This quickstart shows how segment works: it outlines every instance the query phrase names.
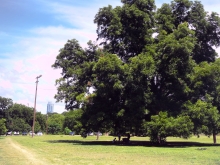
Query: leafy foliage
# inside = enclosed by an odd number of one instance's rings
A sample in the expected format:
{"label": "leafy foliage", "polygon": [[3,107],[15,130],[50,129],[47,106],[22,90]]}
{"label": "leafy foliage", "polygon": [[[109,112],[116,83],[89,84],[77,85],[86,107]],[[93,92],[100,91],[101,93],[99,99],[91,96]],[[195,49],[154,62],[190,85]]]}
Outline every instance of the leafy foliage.
{"label": "leafy foliage", "polygon": [[200,100],[199,100],[194,104],[190,103],[192,102],[187,102],[185,105],[186,110],[184,114],[189,115],[192,120],[194,124],[194,134],[198,134],[203,133],[207,135],[211,135],[212,134],[217,135],[220,129],[220,115],[218,109],[211,104],[207,102]]}
{"label": "leafy foliage", "polygon": [[157,31],[165,30],[168,34],[173,32],[181,23],[187,22],[190,29],[194,31],[197,42],[194,48],[192,56],[196,63],[199,63],[203,61],[214,62],[217,54],[213,47],[214,46],[219,46],[220,42],[220,27],[219,29],[220,23],[220,19],[217,13],[213,12],[209,15],[204,9],[203,5],[198,1],[193,2],[188,0],[175,0],[168,4],[163,4],[161,8],[157,10],[156,16],[157,24]]}
{"label": "leafy foliage", "polygon": [[[76,110],[70,111],[66,113],[65,112],[65,117],[63,125],[64,131],[65,132],[68,132],[68,135],[69,133],[70,132],[73,131],[77,134],[80,134],[82,128],[82,124],[80,120],[82,115],[82,110],[80,109]],[[65,131],[66,127],[67,128],[70,130],[72,131]]]}
{"label": "leafy foliage", "polygon": [[31,130],[31,129],[30,125],[25,122],[24,119],[20,118],[14,118],[13,120],[12,118],[12,123],[9,128],[11,130],[22,132],[25,131],[26,132]]}
{"label": "leafy foliage", "polygon": [[89,94],[86,98],[92,100],[83,108],[84,112],[82,117],[84,118],[83,120],[89,129],[94,129],[92,130],[99,131],[96,129],[103,129],[108,130],[114,126],[115,122],[118,122],[119,118],[116,114],[121,110],[123,101],[122,99],[123,91],[124,67],[122,62],[116,55],[105,53],[101,56],[93,68],[93,76],[94,78],[92,82],[93,86],[95,90],[94,94]]}
{"label": "leafy foliage", "polygon": [[14,119],[21,118],[23,119],[25,123],[29,124],[31,127],[33,123],[33,109],[24,105],[15,103],[7,112],[6,110],[6,115],[8,120],[7,123],[7,125],[10,125],[11,124],[11,120]]}
{"label": "leafy foliage", "polygon": [[154,15],[155,5],[153,0],[138,0],[130,1],[122,0],[123,6],[118,6],[113,9],[111,5],[101,8],[95,17],[94,21],[98,27],[97,29],[98,39],[103,39],[104,41],[100,44],[103,44],[105,49],[109,52],[117,55],[126,61],[131,57],[133,57],[141,53],[144,47],[152,42],[152,36],[153,32],[152,28],[154,27]]}
{"label": "leafy foliage", "polygon": [[68,134],[72,131],[67,127],[65,127],[64,132],[65,135],[70,135]]}
{"label": "leafy foliage", "polygon": [[194,72],[192,76],[191,77],[192,87],[191,87],[193,90],[192,97],[193,97],[192,101],[195,102],[199,99],[201,99],[212,103],[212,105],[218,107],[216,108],[220,109],[220,101],[219,97],[220,91],[220,59],[217,59],[215,62],[211,63],[203,62],[198,65],[195,67],[194,68]]}
{"label": "leafy foliage", "polygon": [[48,121],[48,133],[51,134],[61,134],[61,133],[63,129],[64,118],[66,118],[61,114],[51,114],[53,115],[49,116]]}
{"label": "leafy foliage", "polygon": [[5,118],[5,114],[7,110],[11,108],[13,105],[13,103],[12,99],[6,98],[0,96],[0,118]]}
{"label": "leafy foliage", "polygon": [[48,133],[50,134],[57,135],[55,134],[60,134],[62,130],[62,128],[60,124],[53,122],[51,122],[48,126]]}
{"label": "leafy foliage", "polygon": [[167,137],[170,136],[178,137],[189,138],[191,134],[191,132],[193,128],[193,124],[190,119],[189,116],[178,116],[177,118],[169,117],[168,116],[167,112],[159,112],[159,114],[157,115],[151,116],[151,121],[146,123],[147,130],[147,134],[150,136],[150,140],[153,142],[161,143],[165,142]]}
{"label": "leafy foliage", "polygon": [[75,39],[71,40],[70,39],[60,51],[59,55],[57,57],[55,63],[51,66],[56,69],[60,68],[62,69],[62,73],[61,73],[63,77],[57,80],[56,81],[56,85],[58,85],[58,92],[55,98],[59,101],[65,100],[66,105],[66,109],[73,109],[80,108],[81,103],[82,105],[82,101],[78,98],[83,94],[87,92],[87,85],[91,80],[91,71],[94,64],[94,60],[95,62],[100,54],[101,53],[97,50],[97,46],[91,42],[88,42],[88,48],[84,50],[83,50]]}
{"label": "leafy foliage", "polygon": [[[21,132],[25,131],[26,132],[30,131],[33,123],[33,108],[28,107],[24,105],[15,103],[14,105],[11,99],[5,99],[8,100],[8,104],[7,108],[4,109],[4,114],[6,121],[6,128],[10,131],[17,131]],[[45,131],[46,125],[46,120],[44,115],[43,115],[39,112],[37,112],[36,115],[36,125],[35,132],[41,131]]]}
{"label": "leafy foliage", "polygon": [[[65,126],[72,127],[77,126],[77,128],[86,131],[105,132],[110,131],[114,134],[119,133],[131,132],[137,135],[143,132],[144,124],[147,120],[147,130],[153,141],[158,141],[157,136],[160,140],[165,140],[167,136],[175,136],[188,138],[192,132],[200,130],[216,135],[218,128],[218,111],[220,111],[219,92],[219,80],[220,68],[219,59],[216,60],[216,53],[213,47],[218,47],[220,43],[220,19],[217,13],[209,13],[205,11],[203,6],[199,1],[179,0],[175,0],[168,4],[163,4],[161,8],[155,10],[156,8],[153,0],[122,0],[122,5],[114,8],[110,5],[106,7],[101,8],[95,16],[94,22],[97,24],[97,39],[101,41],[102,49],[90,41],[87,49],[82,49],[77,40],[69,40],[60,51],[52,67],[62,69],[62,77],[55,82],[58,87],[58,92],[55,98],[59,101],[65,100],[67,110],[73,110],[80,109],[80,111],[72,112],[75,115],[67,114],[65,121]],[[197,108],[201,107],[201,112],[207,113],[208,119],[195,117],[191,111],[194,104],[199,104]],[[196,102],[201,99],[204,102]],[[210,123],[204,122],[210,119]],[[74,113],[80,113],[78,116]],[[206,131],[202,128],[206,127]]]}
{"label": "leafy foliage", "polygon": [[0,118],[0,135],[4,135],[7,131],[6,124],[5,125],[6,120],[2,118],[1,120]]}
{"label": "leafy foliage", "polygon": [[152,103],[148,107],[151,111],[151,113],[156,114],[162,109],[169,111],[175,115],[179,113],[181,106],[188,98],[187,96],[190,90],[189,86],[190,82],[190,77],[188,76],[193,70],[194,63],[190,56],[191,56],[195,43],[194,32],[187,27],[187,23],[182,23],[184,24],[179,25],[178,29],[174,30],[172,34],[168,34],[164,31],[160,32],[157,37],[159,42],[155,47],[157,54],[155,56],[156,70],[151,80],[151,84],[150,88],[153,93],[153,99]]}

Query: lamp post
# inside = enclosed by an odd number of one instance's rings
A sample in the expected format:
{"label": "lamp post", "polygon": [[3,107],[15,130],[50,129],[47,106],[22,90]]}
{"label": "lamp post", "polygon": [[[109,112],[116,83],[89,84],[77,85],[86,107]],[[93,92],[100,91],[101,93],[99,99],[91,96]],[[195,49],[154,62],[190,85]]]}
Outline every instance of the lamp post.
{"label": "lamp post", "polygon": [[39,81],[37,80],[43,75],[40,75],[36,77],[37,81],[36,80],[36,85],[35,98],[34,109],[33,120],[32,133],[32,139],[34,134],[35,118],[36,110],[36,105],[37,91],[37,86]]}

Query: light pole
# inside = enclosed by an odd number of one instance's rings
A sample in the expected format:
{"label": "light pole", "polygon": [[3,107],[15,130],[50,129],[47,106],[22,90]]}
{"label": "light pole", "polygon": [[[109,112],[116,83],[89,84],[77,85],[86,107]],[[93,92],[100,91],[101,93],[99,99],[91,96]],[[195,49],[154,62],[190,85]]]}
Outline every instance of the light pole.
{"label": "light pole", "polygon": [[37,91],[37,86],[39,81],[37,80],[43,75],[40,75],[36,77],[37,81],[36,80],[36,85],[35,98],[34,109],[33,120],[32,133],[32,139],[34,134],[35,118],[36,110],[36,105]]}

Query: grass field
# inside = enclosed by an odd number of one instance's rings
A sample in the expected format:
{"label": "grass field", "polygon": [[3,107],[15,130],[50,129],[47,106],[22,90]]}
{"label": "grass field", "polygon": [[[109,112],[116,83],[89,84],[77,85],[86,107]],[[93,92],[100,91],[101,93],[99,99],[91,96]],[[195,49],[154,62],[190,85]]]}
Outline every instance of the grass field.
{"label": "grass field", "polygon": [[[36,165],[42,164],[67,165],[77,164],[94,165],[131,165],[129,164],[138,165],[186,165],[190,164],[199,165],[209,165],[220,164],[220,145],[212,145],[212,139],[202,135],[200,138],[193,137],[188,140],[177,138],[168,138],[167,141],[168,141],[167,145],[162,146],[152,145],[147,137],[131,137],[131,143],[126,145],[121,143],[119,144],[113,144],[112,141],[113,137],[109,136],[102,136],[97,141],[95,136],[90,136],[85,139],[79,136],[51,135],[46,135],[42,136],[36,136],[32,138],[29,136],[16,136],[0,137],[0,165],[7,165],[31,164]],[[218,137],[217,142],[220,142],[220,137]]]}

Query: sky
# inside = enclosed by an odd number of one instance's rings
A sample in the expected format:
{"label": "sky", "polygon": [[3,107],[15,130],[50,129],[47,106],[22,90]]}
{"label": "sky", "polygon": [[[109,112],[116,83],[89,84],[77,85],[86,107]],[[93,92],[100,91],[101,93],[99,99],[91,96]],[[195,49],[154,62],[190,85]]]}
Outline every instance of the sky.
{"label": "sky", "polygon": [[[110,5],[114,7],[121,5],[120,0],[84,0],[82,1],[76,0],[7,0],[2,2],[1,1],[0,10],[0,96],[12,99],[14,103],[23,104],[30,107],[34,107],[34,103],[36,86],[36,76],[43,75],[39,79],[37,95],[37,99],[36,110],[46,115],[47,105],[49,101],[54,103],[54,112],[61,113],[65,111],[65,106],[62,102],[56,103],[54,96],[57,91],[54,81],[62,76],[60,74],[61,70],[56,70],[51,67],[60,51],[68,40],[73,39],[77,39],[82,47],[86,47],[86,43],[90,40],[95,41],[97,37],[96,32],[96,26],[93,22],[95,15],[100,8]],[[202,5],[203,4],[206,11],[212,11],[220,13],[220,0],[201,0]],[[155,2],[157,7],[160,7],[164,3],[170,3],[170,0],[156,0]],[[220,55],[220,49],[216,48],[217,51]]]}

